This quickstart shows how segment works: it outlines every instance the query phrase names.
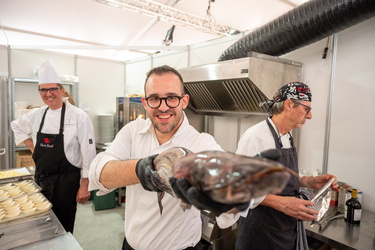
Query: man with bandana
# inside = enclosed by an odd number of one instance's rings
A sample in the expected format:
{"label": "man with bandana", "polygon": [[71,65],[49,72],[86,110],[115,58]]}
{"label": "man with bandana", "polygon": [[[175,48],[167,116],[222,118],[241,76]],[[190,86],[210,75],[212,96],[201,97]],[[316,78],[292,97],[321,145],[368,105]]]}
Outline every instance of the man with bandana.
{"label": "man with bandana", "polygon": [[[300,178],[292,176],[284,190],[278,195],[271,194],[254,200],[259,206],[253,204],[251,209],[240,217],[238,221],[238,233],[236,245],[236,249],[308,249],[306,237],[302,221],[310,221],[316,219],[319,212],[308,207],[313,205],[309,200],[300,199],[299,187],[306,187],[319,189],[335,176],[328,174],[315,177],[300,176]],[[236,153],[238,154],[252,156],[258,155],[263,151],[274,148],[279,149],[281,155],[278,161],[298,173],[297,153],[290,131],[294,128],[301,128],[307,119],[312,119],[311,105],[312,97],[310,89],[306,84],[298,82],[291,82],[281,87],[274,96],[272,100],[271,99],[260,105],[269,104],[268,111],[270,115],[266,120],[261,122],[246,130],[240,139]],[[334,190],[338,189],[337,179],[331,185]]]}

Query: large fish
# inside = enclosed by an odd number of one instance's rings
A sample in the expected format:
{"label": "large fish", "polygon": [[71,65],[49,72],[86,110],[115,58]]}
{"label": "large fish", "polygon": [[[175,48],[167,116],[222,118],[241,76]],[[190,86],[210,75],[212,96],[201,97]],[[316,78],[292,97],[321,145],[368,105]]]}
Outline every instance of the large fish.
{"label": "large fish", "polygon": [[[154,161],[155,170],[153,177],[153,183],[161,190],[173,195],[173,191],[169,182],[169,177],[184,178],[188,180],[191,184],[205,193],[212,199],[218,202],[228,204],[234,204],[248,202],[252,199],[271,193],[280,193],[286,185],[289,179],[291,174],[298,176],[299,175],[277,162],[262,158],[258,158],[239,155],[230,152],[214,151],[205,151],[193,154],[189,150],[180,147],[176,147],[167,150],[157,156]],[[162,213],[161,200],[163,196],[159,195],[159,205]],[[182,203],[183,208],[189,207]]]}

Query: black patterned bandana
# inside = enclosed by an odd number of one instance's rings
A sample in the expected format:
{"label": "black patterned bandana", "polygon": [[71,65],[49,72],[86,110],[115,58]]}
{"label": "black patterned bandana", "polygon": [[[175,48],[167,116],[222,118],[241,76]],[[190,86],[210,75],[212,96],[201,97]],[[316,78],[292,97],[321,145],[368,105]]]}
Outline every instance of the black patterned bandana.
{"label": "black patterned bandana", "polygon": [[279,89],[279,93],[274,100],[276,102],[281,102],[286,100],[287,99],[295,100],[312,101],[312,95],[310,89],[306,84],[299,82],[292,82],[285,85]]}
{"label": "black patterned bandana", "polygon": [[312,101],[312,96],[310,88],[305,84],[300,82],[291,82],[283,86],[278,90],[278,94],[274,99],[265,101],[259,104],[262,106],[266,104],[268,104],[268,112],[272,115],[270,111],[275,102],[282,102],[288,99],[295,100]]}

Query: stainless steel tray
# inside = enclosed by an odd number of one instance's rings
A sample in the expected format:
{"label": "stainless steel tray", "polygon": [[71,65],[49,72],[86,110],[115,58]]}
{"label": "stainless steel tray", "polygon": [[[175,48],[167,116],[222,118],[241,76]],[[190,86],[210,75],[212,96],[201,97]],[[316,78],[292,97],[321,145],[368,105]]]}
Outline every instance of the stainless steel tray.
{"label": "stainless steel tray", "polygon": [[[17,182],[17,181],[33,179],[35,172],[35,167],[24,167],[22,168],[17,168],[0,171],[0,184],[2,184],[12,182]],[[8,176],[11,175],[13,176]]]}
{"label": "stainless steel tray", "polygon": [[10,221],[6,223],[0,224],[0,250],[7,249],[13,249],[22,246],[49,239],[65,233],[66,232],[59,221],[54,213],[50,210],[51,211],[45,213],[41,215],[35,215],[30,217],[15,221]]}
{"label": "stainless steel tray", "polygon": [[[51,209],[52,205],[46,198],[43,194],[40,193],[41,188],[34,182],[30,180],[25,180],[25,181],[3,184],[5,185],[0,185],[0,191],[7,190],[14,188],[18,189],[23,191],[21,195],[14,195],[5,199],[0,199],[0,224],[11,221],[22,219],[39,214],[43,214]],[[30,187],[32,190],[27,190],[24,186]]]}

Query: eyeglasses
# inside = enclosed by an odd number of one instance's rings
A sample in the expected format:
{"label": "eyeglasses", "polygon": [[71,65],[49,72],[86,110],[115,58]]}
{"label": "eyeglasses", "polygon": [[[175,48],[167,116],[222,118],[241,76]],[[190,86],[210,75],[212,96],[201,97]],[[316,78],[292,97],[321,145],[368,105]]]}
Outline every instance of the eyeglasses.
{"label": "eyeglasses", "polygon": [[61,88],[57,87],[52,87],[54,88],[42,88],[37,90],[41,93],[44,94],[46,94],[49,90],[51,94],[53,94],[57,93],[57,91]]}
{"label": "eyeglasses", "polygon": [[184,93],[182,96],[168,96],[164,98],[157,97],[155,96],[149,97],[145,97],[147,104],[150,108],[156,109],[160,107],[162,103],[162,100],[164,100],[166,104],[169,108],[175,108],[180,104],[180,100],[184,97]]}
{"label": "eyeglasses", "polygon": [[295,103],[301,105],[304,107],[305,107],[306,112],[306,116],[312,109],[311,107],[306,105],[294,100],[291,100]]}

